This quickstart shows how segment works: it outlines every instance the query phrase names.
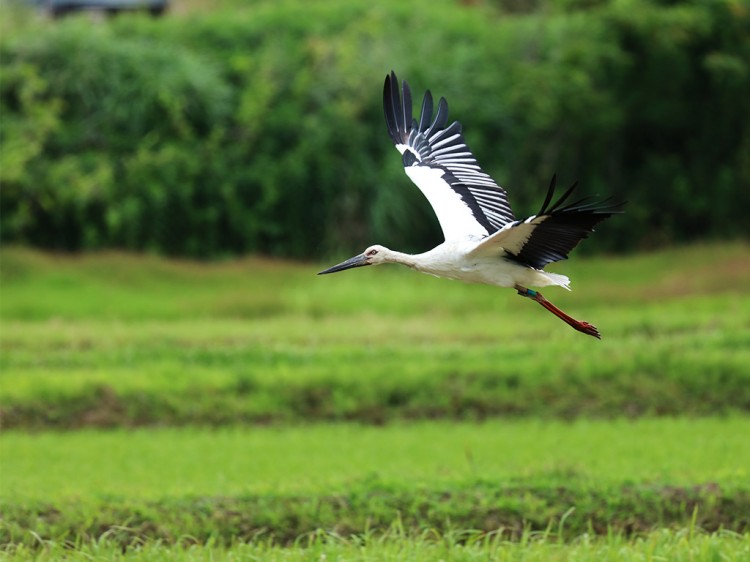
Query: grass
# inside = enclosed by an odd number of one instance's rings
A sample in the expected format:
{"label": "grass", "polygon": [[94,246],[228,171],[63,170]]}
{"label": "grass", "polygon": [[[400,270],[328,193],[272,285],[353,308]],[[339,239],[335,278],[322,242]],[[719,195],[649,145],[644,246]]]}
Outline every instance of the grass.
{"label": "grass", "polygon": [[[574,332],[540,308],[501,289],[446,282],[387,267],[323,278],[313,276],[317,268],[256,259],[206,265],[116,254],[53,257],[24,250],[6,250],[2,254],[0,417],[4,426],[21,428],[254,423],[353,420],[378,423],[394,420],[444,417],[456,419],[530,415],[551,417],[669,415],[744,412],[750,409],[750,265],[744,245],[716,248],[693,248],[640,257],[582,261],[571,274],[586,291],[556,294],[555,301],[577,315],[597,321],[606,336],[601,343]],[[709,280],[719,273],[730,282],[716,288]]]}
{"label": "grass", "polygon": [[601,562],[660,562],[667,560],[674,562],[742,562],[750,556],[750,536],[725,532],[709,535],[690,529],[656,532],[634,540],[615,535],[599,538],[584,536],[573,542],[560,542],[550,533],[525,533],[521,541],[509,542],[497,537],[466,533],[442,535],[428,531],[417,537],[406,536],[396,529],[384,537],[365,536],[346,538],[332,534],[313,534],[292,548],[279,546],[270,542],[240,543],[228,547],[192,545],[186,536],[184,549],[156,543],[142,545],[124,551],[107,541],[83,545],[74,551],[60,544],[50,543],[41,549],[18,548],[13,551],[15,560],[44,562],[62,559],[73,561],[105,560],[115,562],[211,562],[216,560],[286,562],[321,561],[364,562],[420,560],[426,562],[514,561],[539,562]]}
{"label": "grass", "polygon": [[148,499],[185,494],[204,496],[278,493],[303,495],[341,493],[356,482],[373,479],[386,484],[413,482],[429,486],[456,485],[480,478],[502,483],[518,478],[557,483],[573,479],[607,485],[643,483],[685,485],[696,483],[743,484],[750,476],[749,418],[654,419],[605,421],[581,420],[574,422],[527,420],[495,420],[482,423],[424,422],[377,427],[346,424],[281,427],[227,428],[220,429],[174,428],[106,431],[46,432],[33,435],[6,430],[0,438],[0,451],[4,460],[0,498],[6,501],[46,500],[51,501],[95,497],[122,497]]}
{"label": "grass", "polygon": [[[323,266],[252,258],[207,264],[112,252],[74,256],[45,254],[21,248],[5,248],[0,252],[1,276],[4,296],[0,304],[0,318],[7,320],[165,320],[207,318],[262,320],[282,315],[305,316],[316,319],[368,314],[384,318],[423,315],[440,318],[477,313],[502,316],[526,310],[525,320],[549,326],[546,313],[530,314],[530,303],[498,288],[466,285],[417,274],[397,266],[364,269],[326,277],[314,277]],[[682,302],[687,297],[726,295],[741,300],[750,285],[750,261],[747,244],[736,243],[717,246],[699,246],[627,257],[590,259],[577,257],[574,262],[553,264],[552,269],[571,276],[573,292],[549,289],[548,296],[561,304],[583,311],[632,309],[636,305]],[[476,327],[468,335],[493,332]],[[617,330],[616,322],[609,322],[608,330]],[[515,333],[518,325],[500,333]]]}
{"label": "grass", "polygon": [[315,277],[318,266],[254,259],[204,264],[114,253],[77,256],[52,255],[16,248],[0,250],[0,515],[0,540],[6,555],[21,559],[75,557],[138,559],[370,559],[687,560],[740,559],[747,554],[750,448],[750,263],[747,244],[687,248],[633,257],[583,259],[557,268],[574,278],[574,293],[546,291],[546,296],[574,315],[597,323],[605,337],[601,342],[574,332],[537,306],[500,289],[450,283],[396,268],[372,268],[329,277]]}
{"label": "grass", "polygon": [[559,541],[569,541],[586,534],[604,536],[611,534],[634,537],[662,528],[698,527],[710,531],[748,532],[746,516],[750,507],[750,492],[745,488],[721,488],[715,485],[683,487],[628,486],[622,487],[583,486],[579,484],[553,485],[530,482],[499,485],[486,482],[477,482],[456,487],[428,488],[405,485],[388,486],[371,483],[350,488],[346,493],[333,495],[292,496],[272,495],[228,497],[185,497],[146,501],[131,500],[81,501],[57,503],[37,502],[2,506],[4,523],[0,531],[0,546],[24,544],[39,547],[47,540],[75,545],[104,540],[127,547],[150,542],[179,545],[182,537],[189,537],[192,543],[230,545],[240,541],[270,540],[280,544],[293,545],[302,537],[321,531],[348,537],[370,534],[380,536],[396,525],[412,536],[427,529],[443,534],[471,530],[479,534],[497,534],[507,540],[523,540],[524,532],[555,532]]}
{"label": "grass", "polygon": [[660,526],[685,527],[695,516],[701,528],[747,531],[750,493],[747,483],[750,452],[745,436],[750,432],[750,418],[542,422],[535,420],[470,423],[429,422],[373,427],[345,424],[210,430],[193,428],[27,434],[7,431],[0,438],[3,461],[3,480],[0,507],[5,523],[0,534],[0,543],[35,542],[38,535],[46,540],[91,540],[106,536],[125,544],[146,540],[174,541],[185,534],[200,542],[248,540],[260,533],[286,543],[322,527],[345,534],[384,530],[398,517],[406,529],[477,529],[489,532],[503,526],[516,540],[525,526],[539,531],[566,515],[568,538],[584,533],[643,532]]}

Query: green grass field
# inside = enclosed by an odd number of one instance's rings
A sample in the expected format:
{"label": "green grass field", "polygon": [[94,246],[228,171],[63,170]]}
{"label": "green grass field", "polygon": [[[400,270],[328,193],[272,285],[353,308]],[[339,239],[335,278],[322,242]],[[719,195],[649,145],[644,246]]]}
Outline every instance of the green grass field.
{"label": "green grass field", "polygon": [[570,313],[599,325],[602,342],[575,332],[537,306],[506,291],[433,279],[394,267],[371,268],[329,277],[314,276],[320,266],[254,259],[206,264],[111,253],[61,257],[13,248],[0,251],[0,515],[0,539],[7,555],[22,559],[56,559],[67,544],[74,559],[197,560],[225,558],[295,560],[489,559],[568,560],[740,560],[748,556],[750,429],[750,254],[745,244],[688,248],[632,257],[580,259],[556,269],[573,277],[573,292],[546,290],[547,297]]}
{"label": "green grass field", "polygon": [[[49,427],[175,425],[359,420],[369,423],[426,418],[481,419],[488,416],[601,417],[652,415],[707,415],[747,411],[750,407],[750,272],[747,246],[691,248],[640,257],[577,262],[564,270],[574,278],[574,292],[548,290],[548,297],[575,315],[597,323],[605,336],[602,342],[589,341],[533,303],[500,289],[439,280],[394,267],[373,268],[327,277],[315,277],[316,267],[256,260],[204,265],[114,254],[78,257],[52,257],[11,249],[2,254],[2,381],[0,396],[3,427]],[[711,283],[717,274],[728,281],[720,287]]]}
{"label": "green grass field", "polygon": [[[431,487],[461,485],[480,479],[501,482],[526,481],[560,484],[590,480],[603,485],[642,484],[688,486],[695,483],[712,482],[739,486],[750,481],[750,419],[746,417],[723,418],[678,418],[601,421],[584,419],[573,422],[524,420],[493,420],[480,423],[468,422],[424,421],[378,427],[349,424],[319,424],[310,426],[231,428],[170,428],[104,431],[88,430],[65,433],[45,432],[31,435],[16,431],[8,432],[0,443],[4,460],[2,499],[52,501],[82,498],[122,497],[148,499],[185,494],[204,496],[264,494],[296,495],[342,493],[356,482],[374,480],[386,486],[408,481]],[[37,471],[37,466],[55,467],[52,471]]]}

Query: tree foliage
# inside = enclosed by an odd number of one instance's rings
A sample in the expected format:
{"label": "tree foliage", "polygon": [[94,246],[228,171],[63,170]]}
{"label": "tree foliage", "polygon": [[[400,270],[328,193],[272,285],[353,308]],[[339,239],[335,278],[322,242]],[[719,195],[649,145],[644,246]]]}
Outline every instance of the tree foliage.
{"label": "tree foliage", "polygon": [[553,172],[565,182],[579,181],[584,193],[610,194],[630,201],[626,217],[608,222],[586,246],[603,249],[641,248],[698,238],[748,236],[750,229],[745,213],[750,201],[750,7],[741,0],[658,2],[654,0],[562,0],[522,11],[512,0],[481,8],[452,2],[355,2],[283,0],[195,17],[123,17],[97,24],[85,19],[30,23],[4,36],[0,44],[0,195],[2,240],[63,249],[117,247],[203,257],[248,252],[307,257],[358,250],[373,240],[417,251],[439,241],[439,228],[427,204],[405,176],[384,129],[380,97],[383,76],[392,69],[410,82],[417,97],[426,87],[450,100],[451,116],[464,124],[467,140],[485,169],[509,190],[518,214],[535,212]]}

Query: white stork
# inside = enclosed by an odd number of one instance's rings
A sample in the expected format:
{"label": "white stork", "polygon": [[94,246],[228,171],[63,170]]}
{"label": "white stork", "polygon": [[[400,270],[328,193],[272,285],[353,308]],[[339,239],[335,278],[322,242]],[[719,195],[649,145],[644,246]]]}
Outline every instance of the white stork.
{"label": "white stork", "polygon": [[421,272],[451,279],[514,288],[520,295],[534,300],[578,331],[600,339],[600,333],[592,324],[571,318],[529,286],[540,287],[554,285],[570,290],[568,276],[542,271],[548,263],[566,259],[569,252],[603,220],[622,211],[622,204],[611,204],[609,200],[597,201],[587,198],[563,205],[575,188],[575,184],[550,206],[555,189],[555,176],[551,182],[544,203],[538,213],[523,220],[516,220],[509,204],[506,192],[482,171],[463,139],[461,123],[455,121],[447,127],[448,105],[444,98],[440,99],[433,121],[433,99],[430,91],[425,92],[419,121],[413,119],[411,92],[405,80],[400,96],[396,75],[392,71],[384,81],[384,111],[389,134],[402,156],[406,173],[421,191],[435,210],[446,241],[426,253],[411,255],[391,250],[379,245],[370,246],[363,253],[321,272],[327,274],[362,266],[399,263]]}

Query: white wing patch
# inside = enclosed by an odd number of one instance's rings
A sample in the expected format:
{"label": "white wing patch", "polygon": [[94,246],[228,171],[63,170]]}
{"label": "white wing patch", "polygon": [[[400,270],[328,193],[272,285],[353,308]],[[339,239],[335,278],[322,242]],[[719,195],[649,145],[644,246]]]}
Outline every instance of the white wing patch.
{"label": "white wing patch", "polygon": [[407,166],[404,171],[425,196],[432,207],[439,221],[446,240],[453,240],[462,239],[468,236],[485,237],[488,232],[476,220],[468,205],[463,201],[461,197],[443,178],[444,173],[441,169],[425,166]]}

